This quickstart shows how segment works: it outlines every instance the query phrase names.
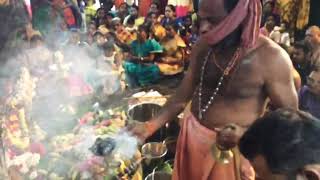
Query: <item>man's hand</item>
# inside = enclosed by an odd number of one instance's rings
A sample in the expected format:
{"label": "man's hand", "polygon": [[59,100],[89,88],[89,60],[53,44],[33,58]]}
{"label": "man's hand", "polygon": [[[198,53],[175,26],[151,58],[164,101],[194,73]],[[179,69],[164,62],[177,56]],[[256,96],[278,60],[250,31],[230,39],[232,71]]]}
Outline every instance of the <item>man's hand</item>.
{"label": "man's hand", "polygon": [[227,124],[226,126],[221,129],[222,128],[216,128],[215,131],[217,131],[217,140],[216,142],[220,150],[228,150],[233,148],[237,146],[239,141],[239,140],[245,131],[245,128],[239,126],[235,124]]}
{"label": "man's hand", "polygon": [[150,122],[144,122],[132,121],[127,125],[126,129],[134,135],[138,137],[139,138],[141,142],[143,142],[154,133],[156,129],[153,128],[153,124]]}

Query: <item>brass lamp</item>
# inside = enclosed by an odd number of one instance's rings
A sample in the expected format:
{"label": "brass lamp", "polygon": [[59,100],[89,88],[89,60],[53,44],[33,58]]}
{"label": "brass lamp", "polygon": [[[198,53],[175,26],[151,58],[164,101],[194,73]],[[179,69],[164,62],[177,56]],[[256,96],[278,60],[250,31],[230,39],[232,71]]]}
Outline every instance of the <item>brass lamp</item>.
{"label": "brass lamp", "polygon": [[231,149],[227,150],[220,150],[223,148],[220,148],[218,144],[215,143],[212,147],[212,154],[215,160],[219,163],[223,164],[227,164],[231,162],[234,156],[234,154]]}

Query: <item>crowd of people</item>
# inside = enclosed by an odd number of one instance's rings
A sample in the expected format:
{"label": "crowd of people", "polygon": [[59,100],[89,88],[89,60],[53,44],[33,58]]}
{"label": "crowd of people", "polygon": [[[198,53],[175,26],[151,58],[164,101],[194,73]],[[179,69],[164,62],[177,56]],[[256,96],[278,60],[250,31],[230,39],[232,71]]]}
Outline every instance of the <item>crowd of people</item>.
{"label": "crowd of people", "polygon": [[[252,0],[248,3],[234,1],[218,1],[202,0],[199,5],[199,12],[190,11],[183,16],[177,15],[175,5],[167,4],[162,10],[159,1],[153,1],[147,11],[142,15],[137,5],[124,2],[117,4],[113,1],[102,1],[99,8],[95,10],[93,1],[80,1],[76,3],[65,0],[54,0],[48,4],[54,21],[49,20],[41,15],[41,6],[34,12],[32,22],[21,33],[16,43],[24,41],[18,45],[29,50],[33,56],[41,54],[41,58],[34,58],[23,55],[23,64],[28,67],[35,76],[42,76],[54,61],[59,61],[59,52],[69,61],[83,65],[84,61],[72,59],[79,56],[87,58],[91,61],[83,66],[90,66],[94,71],[87,71],[79,76],[69,78],[71,88],[70,93],[83,94],[91,92],[110,94],[128,89],[158,85],[175,88],[179,85],[177,93],[165,107],[164,111],[150,121],[142,124],[133,124],[129,129],[141,139],[145,139],[178,114],[186,107],[190,108],[181,124],[181,130],[178,141],[174,177],[176,179],[230,179],[230,176],[244,176],[251,180],[253,175],[246,160],[238,153],[241,164],[246,170],[234,171],[236,161],[223,167],[206,156],[195,155],[199,150],[205,154],[211,149],[214,139],[225,147],[232,147],[219,138],[220,129],[229,124],[237,123],[237,126],[249,128],[240,140],[240,151],[251,163],[255,168],[257,177],[269,179],[276,178],[271,174],[284,174],[287,178],[299,175],[306,178],[315,177],[320,178],[317,167],[307,165],[320,163],[319,159],[314,159],[320,148],[310,149],[317,142],[312,136],[319,132],[320,104],[320,28],[316,26],[307,26],[305,21],[294,22],[305,29],[303,37],[292,25],[291,19],[283,17],[277,10],[275,0]],[[297,110],[278,110],[260,118],[264,112],[266,103],[270,104],[267,109],[286,108],[298,109],[311,113],[314,117]],[[303,153],[309,154],[300,162],[294,158]],[[264,132],[274,132],[272,139]],[[198,170],[194,170],[194,164],[199,164]],[[241,7],[241,3],[246,4],[251,7]],[[251,9],[244,13],[241,8]],[[289,142],[288,146],[281,145]],[[201,165],[197,162],[206,162]],[[211,71],[205,70],[212,67]],[[208,44],[212,45],[212,50]]]}
{"label": "crowd of people", "polygon": [[[189,59],[192,47],[199,37],[199,26],[196,12],[190,11],[183,16],[176,16],[176,7],[170,3],[161,8],[159,0],[151,2],[150,9],[138,6],[133,3],[109,1],[101,1],[100,7],[95,9],[95,1],[79,1],[75,3],[71,1],[55,0],[48,6],[55,18],[43,17],[44,4],[36,6],[33,16],[33,29],[29,26],[26,30],[27,37],[23,38],[30,41],[30,48],[35,47],[38,41],[42,41],[52,49],[62,49],[70,44],[81,47],[93,60],[97,69],[104,71],[104,63],[108,63],[121,76],[117,79],[122,81],[121,89],[143,87],[155,84],[165,85],[171,87],[177,87],[183,76],[189,64]],[[319,90],[318,77],[320,62],[319,57],[320,31],[318,26],[304,27],[306,35],[295,34],[296,30],[288,18],[277,10],[276,1],[270,0],[264,0],[261,18],[260,33],[271,39],[287,51],[291,58],[294,66],[294,82],[300,98],[300,108],[320,118],[319,111]],[[301,19],[297,24],[305,24],[305,20]],[[140,7],[144,9],[142,14]]]}
{"label": "crowd of people", "polygon": [[[316,77],[319,72],[319,67],[318,63],[320,62],[319,55],[320,34],[320,30],[318,26],[306,26],[305,28],[304,35],[295,35],[296,29],[290,28],[292,23],[286,20],[282,19],[280,14],[276,12],[276,6],[275,1],[265,1],[264,4],[262,19],[262,26],[260,30],[261,34],[262,34],[268,37],[285,49],[290,56],[295,69],[295,84],[297,89],[299,93],[299,105],[300,109],[304,110],[309,112],[318,118],[320,117],[319,112],[318,97],[319,99],[319,91],[317,90],[318,86],[316,82],[318,81]],[[310,97],[310,92],[312,95],[312,99],[306,97]]]}
{"label": "crowd of people", "polygon": [[[169,86],[177,86],[179,80],[181,80],[188,64],[188,56],[190,53],[191,47],[197,39],[197,27],[195,23],[195,16],[194,12],[190,12],[186,16],[176,17],[175,13],[176,11],[175,6],[168,4],[165,8],[165,14],[160,14],[160,5],[156,2],[151,3],[149,10],[145,16],[139,16],[139,7],[134,4],[130,6],[125,2],[121,3],[116,10],[112,1],[104,3],[92,14],[92,1],[87,2],[83,9],[84,18],[73,13],[74,4],[70,3],[68,6],[66,1],[58,1],[53,1],[53,6],[57,9],[63,9],[62,18],[56,18],[57,24],[43,25],[47,23],[39,19],[41,13],[34,12],[34,28],[40,31],[45,42],[51,47],[60,48],[72,44],[76,46],[81,46],[84,51],[95,61],[99,57],[104,56],[104,60],[97,60],[97,68],[103,69],[102,63],[108,62],[113,64],[114,69],[123,72],[123,78],[127,87],[132,88],[142,87],[163,82],[168,85],[167,79],[171,80]],[[47,27],[50,26],[49,30],[41,27]],[[83,24],[85,24],[86,29],[83,29]],[[76,22],[82,22],[79,26]],[[81,21],[76,19],[81,17]],[[53,7],[52,11],[56,11]]]}

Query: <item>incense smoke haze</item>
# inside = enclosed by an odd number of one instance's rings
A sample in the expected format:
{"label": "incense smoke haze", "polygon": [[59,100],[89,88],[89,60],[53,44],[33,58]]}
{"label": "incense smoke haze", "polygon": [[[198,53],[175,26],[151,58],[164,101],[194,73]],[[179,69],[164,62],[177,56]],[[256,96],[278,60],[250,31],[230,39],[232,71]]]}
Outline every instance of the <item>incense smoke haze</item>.
{"label": "incense smoke haze", "polygon": [[[79,46],[66,43],[69,39],[74,34],[70,32],[65,32],[58,34],[54,31],[50,31],[49,34],[44,34],[45,42],[49,42],[49,46],[44,46],[31,49],[23,42],[17,41],[16,35],[25,28],[28,23],[28,17],[21,0],[21,4],[6,6],[0,6],[0,20],[2,29],[0,32],[0,57],[1,67],[0,71],[1,99],[6,99],[2,96],[5,94],[5,85],[8,80],[14,83],[19,75],[20,71],[19,69],[27,64],[32,64],[31,74],[38,78],[36,90],[32,106],[27,108],[31,111],[26,115],[27,121],[36,122],[43,131],[45,135],[45,139],[39,139],[38,134],[32,131],[28,134],[33,140],[42,142],[46,146],[47,155],[43,157],[47,162],[43,164],[49,164],[52,153],[63,147],[54,147],[52,141],[57,135],[64,135],[72,132],[82,114],[75,114],[91,101],[92,94],[82,97],[74,97],[70,96],[66,80],[60,77],[64,74],[57,70],[61,61],[65,64],[65,68],[69,70],[72,74],[78,75],[85,79],[93,78],[97,87],[104,85],[109,82],[118,80],[113,76],[106,74],[101,75],[95,66],[97,58],[102,58],[99,56],[92,57],[88,50],[88,46]],[[65,153],[60,156],[60,164],[56,165],[55,169],[63,174],[68,170],[64,161],[70,160],[73,163],[80,162],[93,155],[89,150],[96,138],[92,127],[84,127],[80,138],[80,142],[73,148],[72,153]],[[137,146],[137,139],[124,132],[125,133],[114,136],[116,143],[115,153],[130,159],[135,154]],[[111,72],[111,66],[103,71]],[[60,41],[61,37],[65,39]]]}

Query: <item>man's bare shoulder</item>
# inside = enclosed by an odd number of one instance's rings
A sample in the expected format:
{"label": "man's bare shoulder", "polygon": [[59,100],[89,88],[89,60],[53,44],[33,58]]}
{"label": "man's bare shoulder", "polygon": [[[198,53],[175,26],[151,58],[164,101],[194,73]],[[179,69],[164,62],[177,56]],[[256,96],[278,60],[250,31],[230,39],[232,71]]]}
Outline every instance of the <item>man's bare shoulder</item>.
{"label": "man's bare shoulder", "polygon": [[252,51],[257,53],[256,54],[258,59],[259,59],[259,63],[265,68],[266,68],[271,71],[275,71],[281,69],[291,69],[292,67],[292,62],[288,53],[281,47],[270,39],[266,37],[262,36],[260,36],[258,42],[258,46]]}

